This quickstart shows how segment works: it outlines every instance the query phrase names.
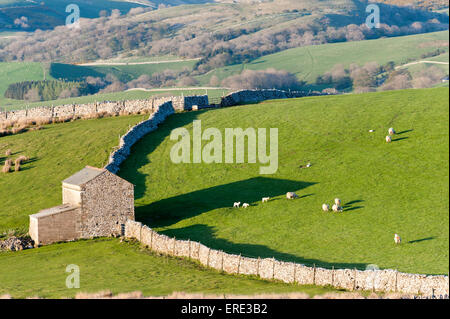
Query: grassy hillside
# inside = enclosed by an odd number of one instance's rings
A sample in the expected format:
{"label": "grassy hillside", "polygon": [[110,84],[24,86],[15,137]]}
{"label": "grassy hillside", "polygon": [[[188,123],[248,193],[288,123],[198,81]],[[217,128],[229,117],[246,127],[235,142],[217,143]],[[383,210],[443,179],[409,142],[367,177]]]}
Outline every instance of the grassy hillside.
{"label": "grassy hillside", "polygon": [[116,65],[110,66],[106,65],[90,66],[82,66],[66,64],[53,63],[50,69],[52,77],[59,79],[59,78],[69,80],[79,80],[87,76],[104,77],[108,74],[111,74],[115,76],[122,82],[128,82],[135,79],[144,74],[151,75],[157,72],[161,72],[167,70],[182,70],[186,68],[190,70],[194,67],[195,61],[183,61],[181,62],[173,62],[149,64],[129,65]]}
{"label": "grassy hillside", "polygon": [[[229,91],[221,89],[213,89],[209,90],[192,88],[192,89],[179,90],[167,89],[163,88],[150,91],[130,91],[111,93],[104,93],[73,98],[61,99],[51,101],[31,102],[8,99],[4,97],[4,93],[9,85],[13,83],[29,80],[44,80],[44,71],[45,69],[47,79],[81,80],[85,76],[104,77],[108,74],[112,74],[118,77],[122,81],[126,82],[137,78],[141,75],[146,74],[150,75],[156,72],[160,72],[168,69],[175,70],[181,70],[184,68],[191,68],[196,61],[178,61],[174,62],[138,65],[88,66],[81,66],[65,64],[52,63],[49,70],[44,64],[35,62],[0,62],[0,110],[9,110],[22,109],[26,107],[47,106],[77,103],[88,103],[98,101],[112,101],[130,99],[145,99],[155,95],[171,95],[178,96],[182,94],[187,95],[202,95],[207,93],[212,98],[218,98]],[[176,59],[176,57],[167,57],[143,58],[136,60],[120,60],[121,63],[132,62],[165,61]]]}
{"label": "grassy hillside", "polygon": [[[156,296],[167,295],[173,292],[200,292],[214,294],[251,294],[270,293],[303,292],[313,296],[336,290],[324,287],[306,286],[270,282],[248,277],[222,274],[213,270],[206,270],[197,263],[183,259],[154,255],[146,249],[142,249],[136,244],[119,243],[118,239],[97,239],[92,240],[53,245],[31,250],[9,253],[0,253],[0,283],[0,295],[8,293],[15,298],[21,298],[36,296],[51,298],[72,297],[79,292],[96,292],[109,290],[116,294],[125,292],[142,291],[145,296]],[[66,289],[65,282],[68,275],[65,270],[69,264],[77,264],[80,268],[80,289]]]}
{"label": "grassy hillside", "polygon": [[[369,264],[409,272],[432,274],[444,274],[448,273],[449,230],[448,226],[449,210],[449,164],[448,89],[411,90],[329,97],[317,97],[267,102],[261,104],[174,115],[154,133],[148,135],[135,146],[133,153],[121,168],[120,175],[136,185],[135,195],[137,219],[167,235],[201,241],[211,247],[229,252],[251,256],[270,257],[312,265],[365,268]],[[268,176],[259,175],[259,164],[172,164],[169,155],[174,142],[169,140],[170,130],[182,126],[191,131],[194,118],[202,120],[202,128],[217,127],[223,132],[225,127],[279,128],[279,169],[276,174]],[[341,198],[346,207],[342,214],[324,213],[321,209],[322,203],[331,203],[335,197]],[[385,143],[384,138],[392,125],[399,133],[391,144]],[[248,202],[253,206],[246,209],[231,209],[234,201]],[[287,191],[295,191],[301,198],[290,202],[284,198]],[[395,246],[393,240],[394,232],[403,236],[403,245]],[[263,196],[274,197],[269,203],[262,205],[260,201]],[[301,169],[309,161],[313,167]]]}
{"label": "grassy hillside", "polygon": [[[165,295],[177,291],[213,293],[227,293],[250,294],[300,291],[314,295],[332,290],[327,288],[270,283],[257,279],[226,275],[210,270],[206,270],[195,263],[181,259],[157,256],[146,250],[140,249],[138,245],[121,243],[115,239],[98,239],[53,245],[36,249],[17,252],[0,252],[0,295],[8,293],[17,298],[36,296],[56,298],[61,297],[72,297],[80,291],[97,292],[108,288],[115,293],[141,290],[146,295]],[[60,124],[48,125],[43,130],[0,138],[0,165],[4,163],[4,151],[9,148],[13,150],[13,159],[23,154],[32,158],[20,172],[6,175],[0,172],[0,237],[9,230],[27,231],[29,215],[43,208],[47,208],[61,203],[61,181],[86,165],[100,166],[104,164],[112,147],[118,144],[117,136],[125,132],[129,126],[141,120],[144,116],[127,116]],[[66,268],[70,264],[77,264],[81,269],[81,286],[79,290],[65,288]]]}
{"label": "grassy hillside", "polygon": [[[9,84],[23,81],[32,80],[43,80],[44,76],[44,71],[43,67],[41,63],[29,62],[16,63],[14,62],[0,62],[0,108],[5,108],[5,102],[4,93],[9,85]],[[49,77],[46,78],[49,79]]]}
{"label": "grassy hillside", "polygon": [[347,67],[352,63],[357,63],[361,65],[367,62],[375,61],[382,64],[392,61],[399,64],[406,63],[409,59],[420,60],[422,54],[436,50],[438,48],[442,49],[448,46],[448,31],[437,32],[408,36],[370,40],[319,45],[302,47],[286,50],[275,54],[264,56],[249,63],[228,66],[214,70],[197,78],[202,84],[209,83],[212,76],[216,76],[221,80],[231,75],[238,74],[244,69],[259,70],[270,68],[282,69],[296,74],[298,78],[305,81],[310,84],[313,84],[318,76],[330,70],[337,64],[342,64]]}
{"label": "grassy hillside", "polygon": [[26,233],[28,226],[28,216],[42,209],[61,204],[61,181],[86,165],[101,166],[105,165],[113,146],[117,146],[119,134],[123,134],[127,131],[128,127],[144,119],[146,115],[140,115],[94,120],[84,120],[68,123],[45,126],[43,130],[0,138],[0,166],[5,160],[5,151],[10,148],[13,154],[10,158],[14,159],[22,155],[28,156],[31,160],[23,166],[23,171],[9,174],[0,174],[0,187],[2,198],[0,205],[0,234],[12,229],[18,229]]}

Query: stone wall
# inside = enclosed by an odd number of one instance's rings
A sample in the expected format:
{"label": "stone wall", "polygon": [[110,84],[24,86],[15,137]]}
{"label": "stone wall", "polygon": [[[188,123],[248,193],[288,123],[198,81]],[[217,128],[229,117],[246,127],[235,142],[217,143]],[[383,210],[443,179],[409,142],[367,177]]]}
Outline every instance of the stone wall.
{"label": "stone wall", "polygon": [[134,186],[121,178],[110,173],[109,171],[105,170],[106,171],[85,185],[81,194],[81,207],[82,209],[79,228],[80,238],[89,238],[116,235],[121,235],[121,225],[124,225],[128,219],[134,220]]}
{"label": "stone wall", "polygon": [[269,259],[251,258],[238,255],[227,254],[226,252],[211,249],[197,242],[186,240],[178,240],[158,233],[136,221],[128,220],[125,227],[125,237],[136,239],[153,251],[167,255],[185,257],[198,261],[203,265],[230,274],[254,275],[266,280],[276,280],[288,283],[295,283],[303,285],[311,285],[330,286],[352,290],[363,290],[383,292],[397,292],[411,294],[419,294],[427,296],[436,295],[449,295],[449,281],[448,276],[431,276],[403,273],[392,270],[367,270],[363,271],[354,269],[328,269],[317,267],[310,267],[300,264]]}
{"label": "stone wall", "polygon": [[39,213],[30,216],[30,220],[29,233],[37,245],[44,245],[60,241],[73,240],[79,238],[79,222],[81,214],[81,207],[77,207],[69,205],[63,205],[49,209],[44,210]]}
{"label": "stone wall", "polygon": [[145,135],[157,129],[158,125],[164,121],[167,117],[175,112],[172,101],[169,101],[155,107],[154,112],[150,115],[149,119],[139,123],[133,127],[124,135],[120,139],[118,149],[111,153],[109,159],[108,163],[104,168],[115,174],[119,169],[121,163],[129,156],[132,146]]}
{"label": "stone wall", "polygon": [[226,96],[222,98],[221,107],[225,107],[237,105],[241,104],[256,103],[267,100],[276,99],[297,98],[309,96],[325,95],[318,92],[288,91],[272,89],[270,90],[242,90],[231,93]]}
{"label": "stone wall", "polygon": [[98,113],[115,114],[119,114],[123,112],[128,113],[140,113],[144,112],[153,113],[158,106],[167,102],[171,101],[175,110],[179,111],[192,110],[192,105],[197,105],[201,108],[209,106],[208,95],[202,96],[187,96],[154,98],[141,100],[112,101],[97,102],[85,104],[75,104],[46,107],[39,107],[22,110],[0,112],[0,121],[30,119],[49,118],[68,117],[70,116],[81,117]]}

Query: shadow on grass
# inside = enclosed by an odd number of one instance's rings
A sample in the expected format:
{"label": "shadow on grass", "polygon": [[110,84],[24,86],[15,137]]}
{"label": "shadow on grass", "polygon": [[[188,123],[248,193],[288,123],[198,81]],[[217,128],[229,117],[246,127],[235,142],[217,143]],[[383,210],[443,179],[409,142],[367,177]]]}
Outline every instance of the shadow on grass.
{"label": "shadow on grass", "polygon": [[408,137],[402,137],[400,138],[392,139],[392,142],[396,142],[410,138]]}
{"label": "shadow on grass", "polygon": [[[261,201],[262,197],[276,197],[291,191],[296,192],[316,183],[311,182],[297,181],[259,177],[212,187],[165,199],[136,208],[136,219],[152,227],[162,227],[171,225],[180,221],[218,208],[231,207],[235,201],[252,203]],[[171,115],[157,130],[145,136],[132,147],[131,154],[121,167],[119,175],[135,185],[135,200],[144,197],[147,191],[146,179],[147,175],[140,172],[141,168],[151,163],[149,156],[170,134],[173,129],[190,124],[200,115],[213,110],[204,110],[196,112],[188,112]],[[313,196],[308,194],[301,197]]]}
{"label": "shadow on grass", "polygon": [[354,200],[346,203],[341,207],[343,207],[343,211],[346,212],[356,210],[363,208],[365,207],[363,206],[351,206],[358,203],[364,202],[364,200],[358,199],[359,200]]}
{"label": "shadow on grass", "polygon": [[410,129],[402,131],[396,133],[396,135],[399,135],[407,133],[413,131],[413,129]]}
{"label": "shadow on grass", "polygon": [[146,190],[145,179],[146,181],[146,175],[139,173],[139,169],[151,163],[148,157],[162,142],[165,138],[169,136],[172,130],[189,124],[193,122],[199,115],[212,110],[199,110],[201,111],[178,113],[169,116],[166,121],[159,125],[157,130],[145,136],[135,144],[133,145],[128,159],[122,164],[118,175],[135,185],[135,200],[145,196]]}
{"label": "shadow on grass", "polygon": [[360,270],[366,269],[367,264],[363,263],[330,263],[316,259],[305,258],[297,255],[279,252],[263,245],[253,244],[234,243],[228,240],[216,237],[213,228],[207,225],[199,224],[195,224],[187,227],[163,231],[162,233],[170,237],[175,237],[178,239],[190,239],[201,243],[213,249],[220,250],[232,254],[240,254],[243,256],[257,258],[274,258],[281,261],[293,262],[310,266],[316,265],[317,267],[330,268],[356,268]]}
{"label": "shadow on grass", "polygon": [[[136,208],[136,219],[152,227],[163,227],[172,225],[184,219],[193,217],[212,210],[220,208],[232,208],[234,202],[249,203],[261,202],[262,197],[274,197],[283,195],[290,191],[297,192],[317,183],[258,177],[249,179],[212,187],[169,198],[158,201],[145,206]],[[305,197],[313,195],[311,194],[302,196]]]}
{"label": "shadow on grass", "polygon": [[433,237],[428,237],[420,239],[414,240],[407,242],[410,244],[421,242],[435,239],[434,235]]}

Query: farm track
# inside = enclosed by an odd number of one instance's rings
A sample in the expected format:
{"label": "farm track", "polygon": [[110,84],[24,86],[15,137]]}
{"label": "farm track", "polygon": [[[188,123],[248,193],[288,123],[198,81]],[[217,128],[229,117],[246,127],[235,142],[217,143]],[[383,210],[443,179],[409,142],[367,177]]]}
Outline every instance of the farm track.
{"label": "farm track", "polygon": [[180,62],[197,61],[201,59],[199,58],[194,58],[190,59],[184,59],[168,60],[158,61],[138,62],[96,62],[80,64],[76,64],[79,66],[110,66],[131,65],[141,65],[156,64],[175,63]]}
{"label": "farm track", "polygon": [[412,65],[414,65],[422,63],[434,64],[449,65],[449,62],[434,61],[424,60],[420,60],[422,61],[418,61],[405,64],[395,67],[395,69],[397,69],[405,67]]}

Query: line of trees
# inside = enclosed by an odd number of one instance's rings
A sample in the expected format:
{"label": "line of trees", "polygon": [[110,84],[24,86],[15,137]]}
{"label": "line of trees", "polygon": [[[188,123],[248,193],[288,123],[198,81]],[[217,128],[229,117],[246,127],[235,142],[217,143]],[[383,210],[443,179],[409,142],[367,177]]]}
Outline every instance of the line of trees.
{"label": "line of trees", "polygon": [[435,66],[430,66],[413,74],[406,68],[402,68],[396,69],[393,61],[380,66],[377,62],[369,62],[361,66],[355,63],[350,64],[349,68],[345,68],[342,64],[337,64],[329,71],[317,77],[316,82],[317,85],[324,85],[337,90],[343,91],[352,90],[358,93],[389,90],[393,90],[413,88],[424,88],[431,87],[440,82],[447,74],[441,69]]}
{"label": "line of trees", "polygon": [[64,98],[73,97],[95,93],[95,90],[92,86],[85,82],[47,80],[43,81],[26,81],[10,84],[4,94],[5,97],[10,99],[34,101],[41,101],[54,100],[60,98]]}

